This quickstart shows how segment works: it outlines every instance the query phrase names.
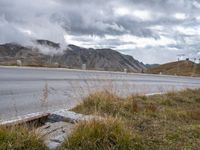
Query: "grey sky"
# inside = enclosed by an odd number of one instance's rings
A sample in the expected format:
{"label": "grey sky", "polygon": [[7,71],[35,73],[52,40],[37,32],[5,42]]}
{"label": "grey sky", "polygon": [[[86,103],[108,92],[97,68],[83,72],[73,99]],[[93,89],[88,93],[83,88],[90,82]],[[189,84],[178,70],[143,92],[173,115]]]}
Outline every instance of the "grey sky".
{"label": "grey sky", "polygon": [[0,43],[11,42],[17,42],[23,44],[28,44],[33,39],[46,39],[65,44],[74,44],[80,46],[98,48],[112,48],[126,54],[132,55],[135,58],[146,63],[163,63],[176,60],[178,54],[186,54],[187,57],[200,57],[200,0],[0,0]]}

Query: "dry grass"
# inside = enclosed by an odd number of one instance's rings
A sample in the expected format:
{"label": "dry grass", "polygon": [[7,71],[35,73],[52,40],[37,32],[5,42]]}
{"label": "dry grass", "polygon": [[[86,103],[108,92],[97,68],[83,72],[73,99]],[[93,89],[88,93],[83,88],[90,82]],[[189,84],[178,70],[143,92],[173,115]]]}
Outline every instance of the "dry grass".
{"label": "dry grass", "polygon": [[75,129],[71,135],[60,148],[60,150],[70,149],[71,150],[113,150],[120,149],[124,150],[145,149],[141,146],[143,145],[138,144],[139,138],[131,133],[124,125],[122,121],[119,119],[109,117],[105,119],[100,121],[94,120],[89,121],[85,121],[78,123]]}
{"label": "dry grass", "polygon": [[[171,92],[163,95],[145,96],[136,96],[134,95],[126,97],[120,97],[108,91],[98,92],[93,93],[83,99],[83,102],[74,108],[73,111],[86,114],[93,114],[105,117],[105,120],[95,120],[79,122],[76,126],[75,130],[72,133],[58,149],[61,150],[94,150],[92,149],[100,150],[115,149],[119,150],[134,149],[138,150],[143,149],[152,150],[156,149],[169,150],[184,150],[188,149],[199,150],[200,140],[200,89],[192,90],[188,89],[180,92]],[[38,137],[34,130],[23,125],[9,128],[0,127],[0,150],[13,150],[11,149],[20,150],[40,150],[47,149],[46,147]]]}
{"label": "dry grass", "polygon": [[34,129],[30,129],[25,126],[20,126],[6,127],[2,127],[1,125],[0,130],[0,150],[46,150],[47,148],[43,143],[38,137],[40,137],[35,133]]}
{"label": "dry grass", "polygon": [[164,74],[170,75],[174,75],[177,74],[175,75],[190,76],[200,76],[200,65],[192,62],[193,61],[179,61],[177,62],[173,62],[165,64],[152,68],[148,69],[147,72],[148,73],[159,74],[161,72]]}
{"label": "dry grass", "polygon": [[119,97],[107,91],[99,92],[94,93],[85,98],[82,103],[73,109],[75,111],[80,113],[89,114],[98,114],[102,116],[109,116],[121,118],[125,122],[125,126],[130,129],[133,133],[137,134],[142,139],[138,145],[143,145],[142,147],[146,149],[199,149],[200,141],[200,100],[200,89],[194,90],[188,90],[190,89],[179,92],[172,92],[162,95],[156,95],[147,97],[145,96],[131,96],[124,98]]}

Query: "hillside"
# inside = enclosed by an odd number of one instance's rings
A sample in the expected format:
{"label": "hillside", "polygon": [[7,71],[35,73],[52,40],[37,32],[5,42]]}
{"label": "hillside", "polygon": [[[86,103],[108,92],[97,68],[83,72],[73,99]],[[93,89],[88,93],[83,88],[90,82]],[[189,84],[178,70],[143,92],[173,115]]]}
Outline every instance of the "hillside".
{"label": "hillside", "polygon": [[146,68],[148,69],[153,68],[159,66],[159,64],[145,64]]}
{"label": "hillside", "polygon": [[168,75],[173,75],[190,76],[200,76],[200,64],[197,64],[191,61],[180,61],[176,62],[173,62],[157,66],[158,67],[154,67],[147,70],[147,73],[159,74],[160,73]]}
{"label": "hillside", "polygon": [[122,54],[114,50],[110,49],[95,49],[89,48],[89,49],[76,46],[77,45],[69,45],[64,49],[60,51],[63,53],[57,53],[58,49],[60,48],[59,43],[55,43],[50,41],[44,40],[37,40],[36,43],[42,48],[51,48],[51,51],[55,51],[50,54],[42,53],[42,49],[39,49],[35,47],[27,47],[17,44],[13,43],[9,43],[0,45],[0,65],[16,65],[17,60],[21,60],[24,67],[25,66],[37,66],[58,67],[75,68],[80,69],[83,63],[87,65],[87,69],[104,70],[115,71],[124,71],[125,68],[130,72],[143,72],[146,68],[144,64],[136,60],[131,56]]}

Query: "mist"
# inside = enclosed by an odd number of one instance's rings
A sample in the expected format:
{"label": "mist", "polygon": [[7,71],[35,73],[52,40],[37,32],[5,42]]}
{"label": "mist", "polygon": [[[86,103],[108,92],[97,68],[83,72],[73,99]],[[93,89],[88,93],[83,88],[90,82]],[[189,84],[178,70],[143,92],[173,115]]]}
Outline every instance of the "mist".
{"label": "mist", "polygon": [[[108,1],[104,0],[99,1],[95,0],[91,1],[87,0],[84,1],[80,0],[24,0],[0,0],[0,44],[14,42],[26,46],[34,46],[41,49],[41,47],[35,44],[33,41],[39,39],[49,40],[61,44],[61,51],[66,48],[69,43],[88,48],[112,48],[122,53],[131,55],[135,58],[145,63],[163,63],[171,61],[175,61],[178,54],[184,54],[189,57],[198,56],[199,51],[200,29],[199,22],[200,24],[200,2],[197,0],[180,0],[176,1],[172,0],[144,0],[140,1],[136,0],[112,0]],[[56,51],[42,47],[44,53],[53,53]]]}

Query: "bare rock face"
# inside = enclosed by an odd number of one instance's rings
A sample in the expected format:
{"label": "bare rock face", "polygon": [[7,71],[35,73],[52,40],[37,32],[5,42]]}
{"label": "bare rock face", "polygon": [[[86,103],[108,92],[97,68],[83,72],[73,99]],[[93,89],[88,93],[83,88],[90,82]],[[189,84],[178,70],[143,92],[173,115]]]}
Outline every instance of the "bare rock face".
{"label": "bare rock face", "polygon": [[51,47],[57,49],[61,48],[60,47],[60,44],[59,43],[55,43],[51,41],[47,40],[38,39],[37,41],[36,39],[36,43],[41,45]]}
{"label": "bare rock face", "polygon": [[[80,47],[74,45],[70,45],[61,53],[53,53],[53,55],[43,54],[38,48],[21,46],[22,45],[11,43],[0,45],[0,65],[16,65],[16,60],[22,60],[22,65],[29,66],[39,66],[56,67],[60,67],[75,68],[80,69],[83,63],[87,65],[87,69],[104,70],[109,71],[123,71],[125,69],[130,72],[142,72],[147,69],[144,64],[136,60],[131,56],[122,54],[114,50],[110,49],[94,49],[90,48],[88,49]],[[36,40],[37,44],[48,47],[55,48],[55,51],[60,48],[60,44],[45,40]]]}

